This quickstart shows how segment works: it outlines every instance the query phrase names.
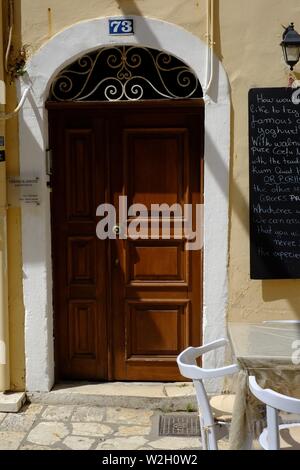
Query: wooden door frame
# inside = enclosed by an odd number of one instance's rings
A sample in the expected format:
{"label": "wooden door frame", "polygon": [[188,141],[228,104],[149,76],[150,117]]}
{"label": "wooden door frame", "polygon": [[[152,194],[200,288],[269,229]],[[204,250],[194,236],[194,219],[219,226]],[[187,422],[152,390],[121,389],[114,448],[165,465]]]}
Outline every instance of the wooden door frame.
{"label": "wooden door frame", "polygon": [[[103,111],[103,115],[108,115],[110,111],[115,111],[119,109],[137,110],[142,113],[146,113],[150,110],[158,110],[167,111],[181,108],[187,110],[202,109],[204,108],[204,99],[175,100],[165,100],[126,101],[112,102],[54,102],[48,101],[45,107],[49,110],[58,110],[62,111],[73,110],[96,110]],[[111,248],[111,240],[107,240],[108,247],[107,254],[107,259],[109,294],[107,300],[106,322],[107,334],[107,356],[108,360],[107,367],[108,375],[107,380],[111,382],[114,378],[113,369],[113,321],[109,321],[112,303],[112,291],[111,287],[112,283]],[[204,136],[205,132],[204,113],[201,131],[202,135],[201,141],[203,146],[200,151],[202,157],[200,163],[200,193],[201,203],[204,204]],[[106,178],[108,185],[105,190],[106,202],[110,202],[110,173],[111,169],[108,151],[105,156],[105,162]],[[200,278],[201,284],[199,287],[201,294],[201,321],[199,325],[199,329],[200,337],[202,337],[203,299],[203,254],[204,246],[201,255]],[[59,379],[58,370],[59,359],[58,346],[58,342],[54,340],[55,374],[56,383]],[[54,338],[56,337],[57,329],[57,320],[56,295],[53,287]],[[51,197],[51,245],[52,247],[55,239],[53,231],[53,223],[52,216],[53,210]],[[49,140],[54,139],[53,130],[49,127]],[[55,277],[55,266],[53,260],[52,267],[52,272],[53,280]],[[103,116],[99,115],[100,120]]]}

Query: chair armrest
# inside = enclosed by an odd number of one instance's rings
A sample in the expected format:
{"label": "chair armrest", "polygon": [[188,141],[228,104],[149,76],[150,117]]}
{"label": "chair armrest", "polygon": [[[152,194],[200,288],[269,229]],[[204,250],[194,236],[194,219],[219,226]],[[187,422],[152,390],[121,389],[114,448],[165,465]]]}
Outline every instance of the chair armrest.
{"label": "chair armrest", "polygon": [[195,360],[200,357],[206,353],[225,346],[229,343],[228,339],[223,338],[218,340],[217,340],[200,347],[190,347],[180,353],[178,357],[179,360],[185,362],[185,358],[188,358],[189,361]]}
{"label": "chair armrest", "polygon": [[240,371],[239,365],[235,364],[231,364],[231,365],[218,368],[214,369],[202,369],[202,378],[214,378],[223,377],[228,375],[232,375]]}
{"label": "chair armrest", "polygon": [[232,364],[228,366],[223,367],[214,369],[205,369],[201,368],[196,365],[186,364],[188,363],[182,363],[178,357],[177,361],[179,369],[182,375],[187,378],[194,380],[199,380],[213,378],[223,377],[228,375],[232,375],[240,371],[240,367],[236,364]]}

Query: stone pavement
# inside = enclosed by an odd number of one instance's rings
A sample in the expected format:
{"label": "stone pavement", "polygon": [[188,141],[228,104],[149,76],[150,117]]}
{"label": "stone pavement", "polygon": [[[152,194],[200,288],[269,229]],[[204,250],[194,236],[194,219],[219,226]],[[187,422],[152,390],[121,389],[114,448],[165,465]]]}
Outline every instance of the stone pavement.
{"label": "stone pavement", "polygon": [[[0,450],[148,450],[201,450],[200,439],[193,437],[160,437],[158,433],[158,419],[160,412],[151,410],[109,407],[102,408],[93,406],[55,405],[30,404],[25,406],[18,414],[10,414],[0,413]],[[228,442],[226,438],[218,442],[220,449],[228,450]]]}

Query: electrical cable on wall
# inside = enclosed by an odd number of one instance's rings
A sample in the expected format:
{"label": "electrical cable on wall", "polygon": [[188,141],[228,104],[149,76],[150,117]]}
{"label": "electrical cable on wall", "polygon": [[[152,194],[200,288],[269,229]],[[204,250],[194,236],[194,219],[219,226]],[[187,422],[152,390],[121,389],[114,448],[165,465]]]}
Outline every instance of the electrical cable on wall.
{"label": "electrical cable on wall", "polygon": [[[4,65],[6,73],[9,73],[9,66],[8,64],[9,60],[9,56],[11,49],[14,24],[14,0],[9,0],[9,25],[8,42],[5,55],[5,63]],[[12,118],[19,112],[23,105],[32,86],[27,86],[24,91],[20,101],[16,108],[12,112],[6,113],[0,113],[0,120],[8,120]]]}
{"label": "electrical cable on wall", "polygon": [[206,84],[203,89],[204,93],[204,100],[208,100],[207,94],[211,86],[213,80],[214,70],[214,15],[214,0],[207,0],[207,34],[208,46],[207,50],[206,71]]}
{"label": "electrical cable on wall", "polygon": [[5,55],[5,70],[8,74],[9,73],[8,64],[9,56],[11,48],[12,43],[12,39],[14,23],[14,4],[13,0],[9,0],[9,29],[8,42]]}
{"label": "electrical cable on wall", "polygon": [[0,113],[0,120],[8,120],[12,118],[19,112],[23,105],[31,88],[31,85],[30,85],[26,87],[24,91],[20,101],[16,108],[11,112],[7,113]]}

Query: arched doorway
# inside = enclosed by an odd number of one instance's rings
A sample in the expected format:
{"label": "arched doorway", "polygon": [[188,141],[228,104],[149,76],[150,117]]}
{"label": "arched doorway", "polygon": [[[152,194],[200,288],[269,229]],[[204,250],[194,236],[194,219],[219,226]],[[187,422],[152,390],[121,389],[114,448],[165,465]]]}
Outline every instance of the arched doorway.
{"label": "arched doorway", "polygon": [[[182,221],[184,217],[184,206],[190,204],[193,208],[203,203],[204,108],[201,86],[194,72],[180,60],[166,53],[154,49],[123,45],[103,48],[84,55],[61,71],[53,80],[48,102],[50,146],[52,151],[51,195],[55,333],[57,379],[181,381],[175,358],[188,345],[199,345],[201,341],[202,307],[202,247],[189,252],[184,232],[176,235],[175,226],[179,221],[177,213],[158,214],[158,233],[153,237],[151,230],[154,220],[150,210],[153,204],[182,207]],[[96,212],[99,205],[110,204],[115,207],[119,221],[119,197],[127,198],[127,206],[143,204],[149,214],[143,216],[143,222],[130,212],[117,228],[123,232],[139,220],[139,239],[129,235],[122,239],[112,232],[107,238],[96,236],[97,219]],[[171,233],[166,237],[161,227],[169,219]]]}
{"label": "arched doorway", "polygon": [[[49,391],[54,383],[53,326],[53,305],[52,250],[50,220],[51,216],[45,154],[48,144],[48,113],[45,107],[53,80],[64,67],[85,53],[108,45],[121,44],[140,45],[169,52],[183,61],[194,70],[200,83],[206,83],[207,45],[197,37],[177,25],[156,19],[138,16],[134,16],[135,28],[135,35],[122,38],[111,38],[108,31],[108,18],[104,17],[77,23],[57,34],[35,53],[27,65],[27,73],[32,89],[19,117],[20,163],[21,174],[38,175],[41,180],[41,206],[36,208],[22,207],[22,230],[23,282],[25,321],[26,387],[29,392],[39,391]],[[208,342],[226,335],[226,316],[228,292],[227,285],[228,242],[228,192],[230,149],[230,94],[227,76],[222,64],[215,55],[214,60],[214,79],[206,100],[205,112],[204,207],[205,252],[203,274],[203,341]],[[205,366],[213,368],[223,361],[223,351],[221,350],[215,355],[208,355],[205,359]],[[220,390],[218,383],[214,382],[209,383],[210,394]],[[20,95],[28,85],[28,81],[20,81]],[[35,229],[35,237],[33,241],[32,230],[33,225]]]}

